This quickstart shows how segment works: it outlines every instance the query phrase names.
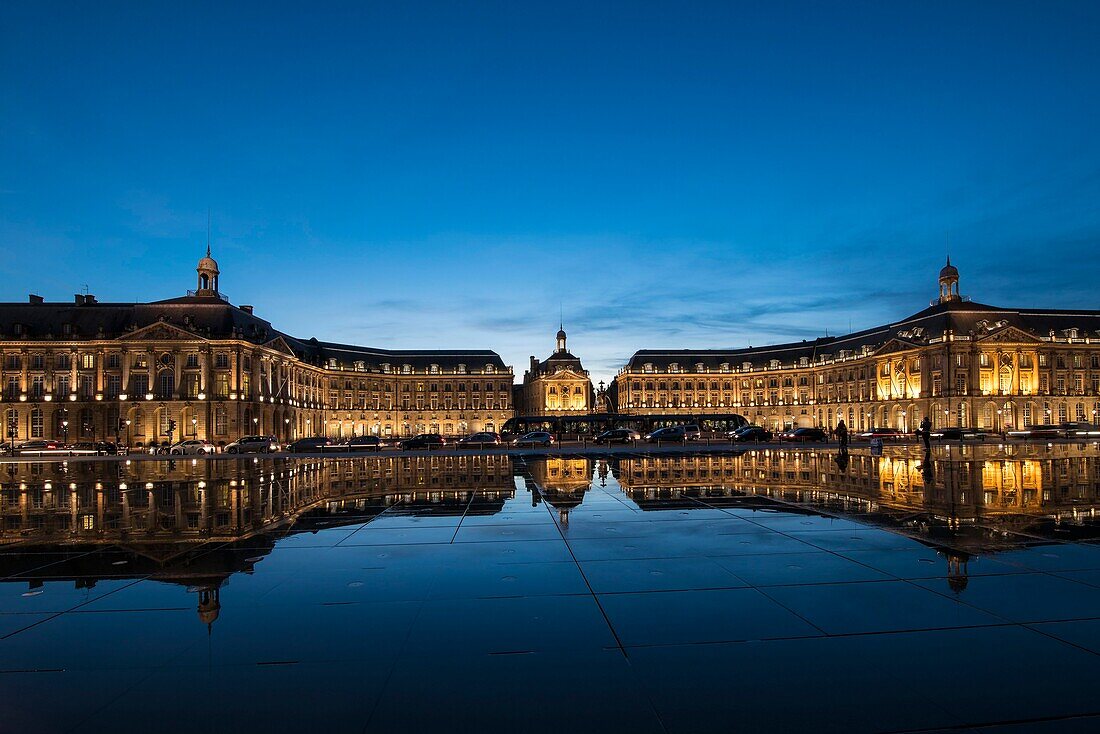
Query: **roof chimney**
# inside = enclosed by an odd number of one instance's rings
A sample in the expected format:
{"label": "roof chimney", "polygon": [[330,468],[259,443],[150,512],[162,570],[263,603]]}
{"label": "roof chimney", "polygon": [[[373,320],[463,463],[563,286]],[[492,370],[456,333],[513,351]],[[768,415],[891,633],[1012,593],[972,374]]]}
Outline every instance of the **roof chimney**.
{"label": "roof chimney", "polygon": [[44,303],[44,299],[42,296],[34,294],[29,294],[29,303],[35,305]]}
{"label": "roof chimney", "polygon": [[84,305],[84,294],[75,294],[74,297],[75,301],[74,301],[76,305]]}
{"label": "roof chimney", "polygon": [[242,305],[238,307],[247,314],[253,314],[253,305]]}

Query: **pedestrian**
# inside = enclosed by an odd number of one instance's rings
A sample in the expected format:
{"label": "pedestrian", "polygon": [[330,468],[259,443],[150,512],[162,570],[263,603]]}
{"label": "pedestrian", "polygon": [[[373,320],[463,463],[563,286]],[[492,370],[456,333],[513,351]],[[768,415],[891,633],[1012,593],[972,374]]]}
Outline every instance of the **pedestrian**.
{"label": "pedestrian", "polygon": [[930,450],[930,436],[932,424],[928,416],[925,416],[920,423],[920,431],[926,450]]}
{"label": "pedestrian", "polygon": [[840,448],[844,450],[848,447],[848,430],[844,420],[840,420],[836,428],[836,435],[839,441]]}

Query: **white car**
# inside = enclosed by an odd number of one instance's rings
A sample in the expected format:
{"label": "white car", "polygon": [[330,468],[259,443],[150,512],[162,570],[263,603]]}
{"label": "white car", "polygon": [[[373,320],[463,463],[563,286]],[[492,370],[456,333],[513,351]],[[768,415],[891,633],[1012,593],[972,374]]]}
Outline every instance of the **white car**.
{"label": "white car", "polygon": [[179,442],[170,447],[168,453],[172,455],[194,455],[213,454],[216,450],[214,445],[206,441],[193,439]]}

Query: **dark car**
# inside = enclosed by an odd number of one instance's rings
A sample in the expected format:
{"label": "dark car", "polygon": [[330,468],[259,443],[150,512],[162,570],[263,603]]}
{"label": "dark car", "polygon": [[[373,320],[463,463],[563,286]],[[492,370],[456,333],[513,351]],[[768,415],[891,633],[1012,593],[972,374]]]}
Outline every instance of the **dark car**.
{"label": "dark car", "polygon": [[646,442],[653,443],[660,441],[675,441],[682,442],[687,440],[687,432],[683,426],[675,426],[671,427],[658,428],[646,436]]}
{"label": "dark car", "polygon": [[617,428],[602,432],[593,439],[594,443],[610,445],[616,443],[627,444],[638,440],[642,437],[638,432],[630,429],[622,428]]}
{"label": "dark car", "polygon": [[757,441],[768,441],[772,440],[773,436],[772,432],[760,426],[754,425],[742,427],[727,434],[732,440],[740,442]]}
{"label": "dark car", "polygon": [[946,427],[939,429],[935,429],[931,431],[930,436],[933,439],[951,441],[974,440],[984,441],[988,434],[978,429],[974,429],[954,427]]}
{"label": "dark car", "polygon": [[1009,435],[1015,438],[1032,439],[1050,439],[1063,437],[1064,433],[1058,426],[1046,424],[1025,426],[1023,430],[1009,432]]}
{"label": "dark car", "polygon": [[859,438],[871,440],[876,438],[884,440],[899,440],[905,436],[897,429],[885,427],[875,427],[858,434]]}
{"label": "dark car", "polygon": [[306,437],[295,440],[288,445],[287,451],[291,453],[318,453],[322,451],[332,443],[329,438],[321,436],[315,436],[313,437]]}
{"label": "dark car", "polygon": [[552,434],[542,431],[530,432],[512,441],[512,445],[519,447],[526,446],[550,446],[554,444],[555,440]]}
{"label": "dark car", "polygon": [[377,436],[367,435],[353,437],[347,441],[346,445],[347,451],[381,451],[382,447],[382,440]]}
{"label": "dark car", "polygon": [[459,448],[481,448],[498,446],[501,442],[500,436],[494,432],[479,432],[464,437],[458,440],[455,445]]}
{"label": "dark car", "polygon": [[446,445],[446,441],[440,434],[419,434],[411,438],[400,441],[399,447],[403,450],[439,448]]}
{"label": "dark car", "polygon": [[23,443],[17,447],[16,452],[20,455],[42,455],[59,454],[65,451],[66,447],[64,443],[53,440],[31,440]]}
{"label": "dark car", "polygon": [[225,453],[230,454],[259,453],[276,453],[280,447],[274,437],[268,436],[245,436],[236,441],[229,444],[224,449]]}
{"label": "dark car", "polygon": [[780,435],[780,440],[795,442],[807,442],[811,441],[818,442],[824,442],[828,440],[827,435],[824,430],[820,428],[805,427],[796,429],[794,431],[786,432]]}

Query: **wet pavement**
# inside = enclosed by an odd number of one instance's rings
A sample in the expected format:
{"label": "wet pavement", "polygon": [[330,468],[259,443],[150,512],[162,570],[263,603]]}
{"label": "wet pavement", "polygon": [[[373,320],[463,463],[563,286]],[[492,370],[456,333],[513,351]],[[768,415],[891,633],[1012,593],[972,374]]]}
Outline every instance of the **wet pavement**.
{"label": "wet pavement", "polygon": [[726,454],[529,459],[480,456],[125,462],[24,462],[0,465],[0,730],[16,732],[159,732],[650,731],[891,732],[912,731],[1079,732],[1100,730],[1100,521],[1100,453],[1095,446],[954,449],[927,456],[906,447],[885,454],[758,450]]}

